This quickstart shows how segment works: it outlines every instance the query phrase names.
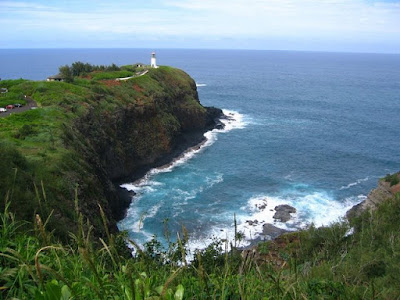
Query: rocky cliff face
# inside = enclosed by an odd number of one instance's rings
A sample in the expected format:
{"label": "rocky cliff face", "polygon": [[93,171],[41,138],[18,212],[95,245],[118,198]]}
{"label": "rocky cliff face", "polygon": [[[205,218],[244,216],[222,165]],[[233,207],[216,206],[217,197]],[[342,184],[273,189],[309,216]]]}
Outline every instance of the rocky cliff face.
{"label": "rocky cliff face", "polygon": [[393,197],[395,193],[398,189],[398,185],[392,186],[391,187],[390,183],[383,180],[380,180],[377,187],[370,192],[365,200],[358,204],[354,206],[345,214],[348,219],[359,216],[362,212],[369,209],[373,210],[376,209],[379,204],[388,199]]}
{"label": "rocky cliff face", "polygon": [[[140,90],[141,103],[135,102],[117,106],[110,111],[91,108],[81,117],[75,120],[73,127],[68,129],[65,140],[66,146],[74,149],[88,164],[87,172],[91,178],[92,184],[84,184],[87,180],[82,173],[76,174],[80,183],[79,196],[83,212],[93,224],[95,222],[97,211],[96,202],[100,202],[110,222],[110,228],[115,230],[117,220],[123,217],[124,212],[129,205],[130,200],[115,184],[123,179],[127,181],[141,176],[150,168],[164,164],[180,154],[186,149],[200,142],[204,139],[203,133],[216,125],[217,118],[222,115],[222,110],[214,108],[206,108],[200,105],[195,84],[192,79],[181,71],[174,69],[165,71],[158,69],[149,74],[153,85],[150,91],[139,85],[134,85],[135,89]],[[98,191],[92,192],[93,187]],[[107,201],[98,201],[105,198]]]}

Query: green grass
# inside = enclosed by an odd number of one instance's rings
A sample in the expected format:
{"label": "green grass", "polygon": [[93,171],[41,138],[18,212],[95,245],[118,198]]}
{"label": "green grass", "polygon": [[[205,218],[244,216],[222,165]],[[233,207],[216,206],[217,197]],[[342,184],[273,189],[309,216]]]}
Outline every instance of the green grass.
{"label": "green grass", "polygon": [[90,93],[90,92],[87,88],[72,84],[63,82],[49,82],[43,81],[41,82],[36,82],[31,97],[38,103],[42,106],[46,106],[59,104],[63,102],[67,97],[70,102],[83,102]]}
{"label": "green grass", "polygon": [[26,104],[26,101],[24,99],[23,94],[10,91],[10,92],[4,94],[0,94],[0,107],[5,107],[10,104],[14,104],[18,103],[24,105]]}
{"label": "green grass", "polygon": [[125,70],[121,71],[117,71],[101,72],[94,72],[89,75],[91,75],[93,80],[104,80],[120,78],[129,77],[134,75],[135,74],[131,71]]}
{"label": "green grass", "polygon": [[11,80],[1,80],[0,83],[0,88],[7,88],[9,89],[14,86],[28,81],[28,80],[20,78],[21,79]]}
{"label": "green grass", "polygon": [[[381,205],[375,212],[366,212],[355,221],[356,233],[347,237],[342,234],[348,229],[348,225],[341,223],[319,229],[313,228],[297,233],[298,240],[281,249],[281,257],[285,261],[281,267],[263,261],[258,256],[249,255],[244,259],[236,249],[224,254],[225,242],[216,240],[208,248],[196,252],[194,261],[188,265],[186,258],[188,237],[184,228],[177,242],[171,242],[166,250],[155,239],[148,243],[131,258],[123,244],[127,242],[136,247],[135,241],[129,241],[124,231],[117,235],[110,234],[105,228],[106,235],[95,244],[90,239],[92,228],[81,214],[79,201],[75,200],[74,216],[79,231],[71,233],[69,243],[61,243],[47,230],[48,222],[54,215],[36,215],[35,225],[26,232],[27,224],[17,221],[9,209],[9,201],[0,215],[0,297],[26,299],[268,299],[398,299],[400,295],[400,280],[398,274],[400,267],[400,248],[398,215],[400,211],[400,197],[395,197]],[[101,217],[103,225],[107,223],[102,207],[97,207],[97,212]],[[12,187],[6,198],[12,201]]]}

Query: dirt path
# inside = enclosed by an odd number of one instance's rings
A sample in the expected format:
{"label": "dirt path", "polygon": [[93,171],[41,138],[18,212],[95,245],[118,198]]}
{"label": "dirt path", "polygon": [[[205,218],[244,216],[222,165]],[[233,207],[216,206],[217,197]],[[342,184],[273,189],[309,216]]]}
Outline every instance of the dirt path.
{"label": "dirt path", "polygon": [[37,107],[37,103],[31,98],[32,97],[26,96],[25,101],[26,99],[27,104],[22,107],[15,107],[17,108],[7,110],[7,112],[4,112],[0,113],[0,118],[5,117],[6,117],[11,114],[24,112],[25,111],[29,110],[33,107]]}
{"label": "dirt path", "polygon": [[150,70],[146,70],[141,73],[140,74],[128,77],[121,78],[117,78],[116,81],[125,81],[132,78],[136,78],[144,75],[148,73],[149,71]]}

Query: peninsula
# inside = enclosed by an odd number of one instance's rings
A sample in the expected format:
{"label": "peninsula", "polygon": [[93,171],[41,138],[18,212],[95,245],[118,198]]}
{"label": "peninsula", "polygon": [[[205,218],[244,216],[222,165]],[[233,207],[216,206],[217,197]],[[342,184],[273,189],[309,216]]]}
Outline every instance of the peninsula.
{"label": "peninsula", "polygon": [[[0,82],[1,87],[8,90],[0,100],[6,102],[27,104],[26,98],[36,102],[37,108],[0,118],[0,152],[1,156],[0,195],[6,195],[11,211],[15,212],[18,219],[31,221],[36,214],[48,222],[47,227],[63,239],[67,239],[69,233],[76,225],[77,217],[74,212],[77,208],[95,229],[95,235],[103,236],[99,206],[104,211],[111,231],[117,231],[116,221],[122,217],[131,200],[118,189],[118,182],[123,178],[139,177],[152,167],[162,165],[204,139],[203,133],[213,128],[222,111],[216,108],[204,107],[200,104],[194,80],[181,70],[164,66],[151,68],[141,64],[119,67],[115,65],[107,66],[94,66],[78,62],[60,69],[60,75],[49,77],[48,81],[4,80]],[[0,210],[4,210],[5,201],[2,201]]]}

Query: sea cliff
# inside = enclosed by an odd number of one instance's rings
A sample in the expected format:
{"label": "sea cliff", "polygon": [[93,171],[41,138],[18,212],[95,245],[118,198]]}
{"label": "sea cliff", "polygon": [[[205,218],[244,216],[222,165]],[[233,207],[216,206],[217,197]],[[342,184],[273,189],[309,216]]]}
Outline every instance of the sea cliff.
{"label": "sea cliff", "polygon": [[378,181],[378,185],[375,189],[371,190],[366,199],[354,206],[346,213],[346,217],[349,219],[360,216],[363,212],[369,209],[374,211],[381,204],[385,201],[394,197],[396,193],[400,191],[400,185],[397,179],[397,183],[393,182],[390,182],[389,178],[398,178],[399,174],[394,174],[392,175],[388,175],[384,178]]}
{"label": "sea cliff", "polygon": [[80,213],[95,229],[95,235],[104,236],[104,225],[100,213],[100,206],[107,218],[109,230],[117,231],[116,221],[123,216],[130,200],[117,186],[122,179],[133,179],[142,175],[150,168],[164,164],[188,148],[202,141],[204,132],[213,128],[222,114],[221,109],[204,107],[200,104],[194,80],[183,71],[168,67],[161,67],[157,69],[151,69],[144,75],[124,81],[117,81],[111,76],[99,76],[98,72],[75,78],[73,83],[57,82],[5,81],[1,83],[13,93],[27,95],[38,103],[38,109],[0,119],[0,133],[2,137],[0,152],[9,158],[0,165],[2,171],[0,193],[7,196],[7,200],[19,218],[32,221],[37,213],[43,220],[49,218],[48,229],[54,229],[59,236],[65,238],[75,225]]}

